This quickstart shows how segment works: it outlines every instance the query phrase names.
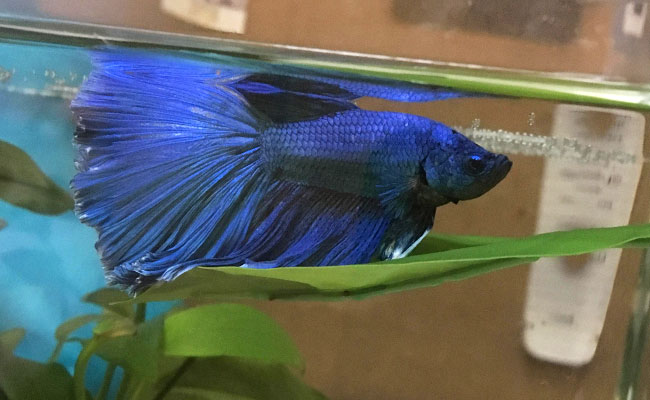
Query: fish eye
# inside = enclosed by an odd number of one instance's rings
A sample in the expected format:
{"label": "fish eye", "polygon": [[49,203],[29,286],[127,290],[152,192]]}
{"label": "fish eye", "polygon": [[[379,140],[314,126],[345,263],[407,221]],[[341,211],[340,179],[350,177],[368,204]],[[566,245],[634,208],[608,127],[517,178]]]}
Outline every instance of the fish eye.
{"label": "fish eye", "polygon": [[472,155],[466,160],[465,165],[465,170],[471,175],[476,176],[481,174],[485,170],[486,164],[485,160],[481,156],[477,155]]}

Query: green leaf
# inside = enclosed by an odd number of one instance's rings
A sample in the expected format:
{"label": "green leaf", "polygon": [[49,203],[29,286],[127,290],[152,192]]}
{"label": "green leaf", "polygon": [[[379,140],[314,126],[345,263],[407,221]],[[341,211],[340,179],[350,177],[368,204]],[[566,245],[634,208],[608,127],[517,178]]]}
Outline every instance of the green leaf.
{"label": "green leaf", "polygon": [[178,367],[184,360],[164,356],[163,347],[163,327],[164,321],[162,315],[138,326],[135,334],[109,337],[102,341],[96,352],[98,356],[111,363],[121,366],[129,373],[140,379],[148,381],[155,381],[160,376],[165,374]]}
{"label": "green leaf", "polygon": [[211,304],[183,310],[166,316],[164,327],[164,342],[165,354],[172,356],[194,356],[199,357],[222,356],[231,356],[251,358],[270,363],[279,363],[301,368],[303,364],[300,354],[290,338],[281,327],[265,314],[251,307],[239,304]]}
{"label": "green leaf", "polygon": [[7,222],[5,220],[1,219],[0,220],[0,230],[4,229],[7,225]]}
{"label": "green leaf", "polygon": [[57,341],[55,348],[51,355],[49,360],[52,362],[57,360],[64,345],[68,341],[71,334],[78,329],[90,323],[98,320],[102,316],[95,314],[87,314],[72,318],[59,325],[55,331],[55,338]]}
{"label": "green leaf", "polygon": [[75,317],[65,322],[58,327],[55,332],[55,336],[57,343],[55,349],[50,357],[50,361],[55,361],[58,357],[66,341],[75,340],[84,343],[88,341],[77,338],[70,339],[70,336],[73,332],[90,323],[97,322],[93,329],[93,334],[95,338],[106,339],[115,337],[133,335],[136,331],[136,327],[133,320],[111,312],[100,314],[86,314]]}
{"label": "green leaf", "polygon": [[171,400],[326,400],[324,396],[308,386],[292,373],[285,365],[267,364],[248,359],[228,357],[196,359],[175,383],[164,399]]}
{"label": "green leaf", "polygon": [[0,140],[0,199],[4,200],[19,207],[25,208],[37,213],[51,215],[62,213],[73,208],[74,204],[73,200],[67,192],[59,187],[39,169],[35,162],[24,151],[9,143]]}
{"label": "green leaf", "polygon": [[487,236],[459,235],[432,233],[421,242],[411,254],[411,256],[415,255],[440,252],[454,249],[492,244],[504,240],[512,240],[512,238],[505,237]]}
{"label": "green leaf", "polygon": [[85,314],[73,318],[66,321],[57,327],[55,331],[55,339],[60,342],[64,342],[69,336],[71,334],[78,329],[92,322],[99,320],[101,316],[97,314]]}
{"label": "green leaf", "polygon": [[21,328],[15,328],[0,332],[0,348],[3,348],[11,352],[13,352],[23,339],[26,333],[25,329]]}
{"label": "green leaf", "polygon": [[0,348],[0,393],[4,393],[9,400],[21,400],[25,399],[36,400],[68,400],[73,398],[73,385],[71,377],[62,365],[54,363],[43,364],[14,356],[7,348]]}
{"label": "green leaf", "polygon": [[[208,297],[217,299],[221,298],[242,297],[265,298],[273,297],[277,294],[288,293],[310,293],[314,288],[308,284],[282,279],[277,279],[269,277],[250,277],[222,272],[223,268],[206,269],[198,268],[182,275],[175,280],[150,289],[138,295],[133,301],[139,302],[163,301],[180,299]],[[276,297],[284,297],[280,295]]]}
{"label": "green leaf", "polygon": [[108,313],[104,315],[96,326],[93,329],[94,336],[101,337],[109,337],[130,336],[136,333],[137,327],[133,320],[112,313]]}
{"label": "green leaf", "polygon": [[340,299],[350,297],[361,298],[373,295],[425,286],[433,286],[452,280],[462,279],[500,269],[531,262],[541,257],[566,256],[588,253],[612,247],[650,247],[650,224],[609,228],[596,228],[548,233],[521,238],[485,237],[434,234],[427,237],[412,256],[397,260],[360,265],[325,267],[300,267],[268,269],[264,270],[233,267],[209,268],[197,268],[182,275],[174,281],[153,287],[136,297],[135,302],[158,301],[199,297],[244,297],[298,299]]}
{"label": "green leaf", "polygon": [[104,308],[124,317],[132,319],[135,314],[133,306],[124,302],[130,299],[128,295],[122,291],[112,288],[103,288],[90,293],[84,296],[83,301],[86,302],[98,305]]}

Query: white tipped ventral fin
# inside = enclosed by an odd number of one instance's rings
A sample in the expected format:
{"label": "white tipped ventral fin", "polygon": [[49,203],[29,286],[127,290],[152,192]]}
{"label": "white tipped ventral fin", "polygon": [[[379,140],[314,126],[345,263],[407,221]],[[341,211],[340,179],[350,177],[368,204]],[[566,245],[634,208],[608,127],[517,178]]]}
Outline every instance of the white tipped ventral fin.
{"label": "white tipped ventral fin", "polygon": [[393,250],[392,254],[390,259],[398,259],[403,258],[409,255],[429,233],[431,229],[428,229],[415,241],[407,248],[405,249],[397,248]]}

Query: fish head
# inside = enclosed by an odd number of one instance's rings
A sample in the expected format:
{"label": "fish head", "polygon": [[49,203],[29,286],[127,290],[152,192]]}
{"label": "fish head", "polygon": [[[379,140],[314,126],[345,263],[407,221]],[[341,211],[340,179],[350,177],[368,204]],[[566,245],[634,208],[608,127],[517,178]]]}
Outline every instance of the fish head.
{"label": "fish head", "polygon": [[480,196],[490,190],[503,179],[511,169],[512,163],[507,156],[490,152],[475,143],[460,133],[450,128],[446,127],[449,131],[442,141],[438,139],[424,161],[424,169],[426,177],[427,185],[439,195],[451,202],[456,203],[461,200],[469,200]]}

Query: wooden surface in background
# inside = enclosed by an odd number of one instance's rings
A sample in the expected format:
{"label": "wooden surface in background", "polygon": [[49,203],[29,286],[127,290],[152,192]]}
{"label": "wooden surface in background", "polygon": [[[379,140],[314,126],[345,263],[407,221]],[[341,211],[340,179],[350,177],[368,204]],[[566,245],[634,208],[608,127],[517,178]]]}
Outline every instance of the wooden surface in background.
{"label": "wooden surface in background", "polygon": [[[220,33],[199,28],[173,18],[160,11],[157,0],[128,1],[124,0],[105,1],[101,0],[30,0],[39,2],[42,13],[49,16],[107,24],[250,40],[310,47],[475,64],[550,71],[566,71],[586,73],[601,73],[605,69],[610,51],[611,5],[594,2],[585,5],[576,28],[576,40],[562,45],[531,41],[504,35],[486,35],[480,32],[457,29],[443,29],[433,24],[412,24],[395,16],[392,0],[368,0],[362,1],[340,0],[250,0],[246,33],[242,35]],[[504,14],[496,16],[494,23],[508,23],[507,9]]]}

